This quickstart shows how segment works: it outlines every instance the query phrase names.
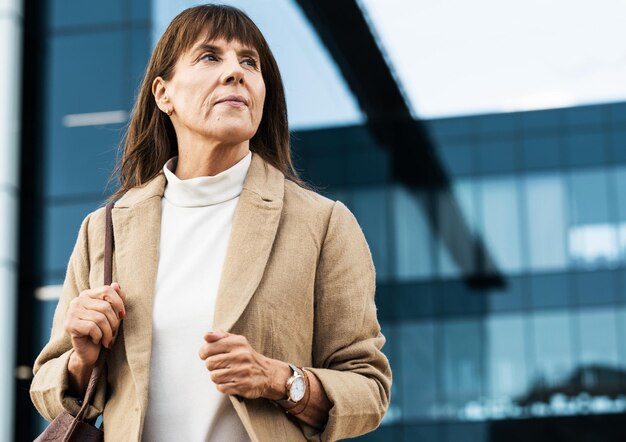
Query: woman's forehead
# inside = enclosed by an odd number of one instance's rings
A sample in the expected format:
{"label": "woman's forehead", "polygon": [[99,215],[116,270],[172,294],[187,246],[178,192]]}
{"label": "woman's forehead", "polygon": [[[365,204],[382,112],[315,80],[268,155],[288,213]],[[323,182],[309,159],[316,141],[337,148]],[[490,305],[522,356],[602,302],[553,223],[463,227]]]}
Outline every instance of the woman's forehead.
{"label": "woman's forehead", "polygon": [[223,49],[232,45],[237,52],[248,52],[256,54],[258,57],[258,52],[254,46],[254,45],[247,44],[236,38],[228,39],[221,36],[212,36],[211,33],[204,31],[191,46],[189,51],[194,52],[197,48],[204,47],[211,47],[217,49]]}

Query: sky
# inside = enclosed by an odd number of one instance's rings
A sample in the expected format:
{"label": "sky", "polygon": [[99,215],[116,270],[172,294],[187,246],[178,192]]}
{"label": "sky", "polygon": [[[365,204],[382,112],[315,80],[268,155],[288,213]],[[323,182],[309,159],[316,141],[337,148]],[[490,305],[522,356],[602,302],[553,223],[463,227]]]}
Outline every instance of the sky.
{"label": "sky", "polygon": [[414,114],[423,118],[539,109],[626,100],[626,0],[444,0],[359,0],[386,56],[408,97]]}

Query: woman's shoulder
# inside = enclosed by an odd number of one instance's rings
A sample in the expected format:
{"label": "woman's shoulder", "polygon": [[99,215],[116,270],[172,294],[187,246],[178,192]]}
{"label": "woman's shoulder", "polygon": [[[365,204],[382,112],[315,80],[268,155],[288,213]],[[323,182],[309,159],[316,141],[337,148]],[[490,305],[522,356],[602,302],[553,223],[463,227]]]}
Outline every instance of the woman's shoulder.
{"label": "woman's shoulder", "polygon": [[336,201],[333,200],[313,190],[302,187],[289,179],[285,179],[284,194],[284,208],[289,209],[293,209],[311,215],[321,215],[325,214],[329,216],[332,211]]}
{"label": "woman's shoulder", "polygon": [[348,220],[356,226],[358,223],[354,215],[347,206],[340,201],[331,199],[321,194],[314,190],[304,188],[291,180],[285,179],[283,212],[290,216],[297,218],[300,222],[320,224],[325,230],[331,221],[331,219]]}

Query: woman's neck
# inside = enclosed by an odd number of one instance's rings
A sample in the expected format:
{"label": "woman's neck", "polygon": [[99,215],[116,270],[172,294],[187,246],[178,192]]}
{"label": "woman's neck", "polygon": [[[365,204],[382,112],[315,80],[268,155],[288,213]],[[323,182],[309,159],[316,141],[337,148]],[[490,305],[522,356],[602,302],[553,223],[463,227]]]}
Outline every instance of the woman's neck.
{"label": "woman's neck", "polygon": [[225,144],[201,143],[187,144],[182,146],[179,144],[178,160],[175,172],[175,175],[182,180],[204,176],[214,176],[231,167],[247,155],[249,151],[249,140],[238,144]]}

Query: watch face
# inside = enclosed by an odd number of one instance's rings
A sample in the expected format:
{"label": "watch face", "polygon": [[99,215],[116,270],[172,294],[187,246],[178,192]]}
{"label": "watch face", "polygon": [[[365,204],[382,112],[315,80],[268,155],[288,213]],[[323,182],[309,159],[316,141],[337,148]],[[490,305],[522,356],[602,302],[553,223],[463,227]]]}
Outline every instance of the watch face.
{"label": "watch face", "polygon": [[290,394],[291,400],[296,402],[301,400],[304,396],[305,390],[305,380],[301,377],[297,377],[292,383],[290,389]]}

